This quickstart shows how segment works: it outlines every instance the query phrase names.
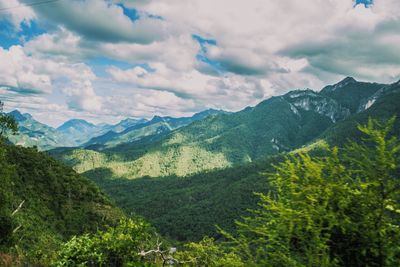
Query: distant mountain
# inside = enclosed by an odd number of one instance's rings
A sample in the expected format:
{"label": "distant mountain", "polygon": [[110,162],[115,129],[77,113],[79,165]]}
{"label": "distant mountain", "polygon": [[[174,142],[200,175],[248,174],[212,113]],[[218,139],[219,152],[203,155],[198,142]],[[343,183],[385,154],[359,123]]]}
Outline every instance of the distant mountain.
{"label": "distant mountain", "polygon": [[102,128],[106,131],[106,130],[111,131],[118,133],[119,133],[130,127],[147,122],[147,120],[145,119],[139,119],[127,118],[123,120],[122,120],[118,123],[114,125],[103,126]]}
{"label": "distant mountain", "polygon": [[[239,112],[230,114],[219,114],[196,121],[184,127],[168,132],[157,139],[145,139],[134,142],[136,133],[146,127],[136,126],[140,129],[128,129],[118,135],[110,135],[106,144],[112,144],[101,151],[73,150],[63,151],[59,156],[72,164],[80,173],[98,168],[105,168],[109,170],[108,175],[117,177],[134,178],[146,176],[187,175],[196,172],[235,165],[253,161],[266,156],[292,150],[303,146],[318,138],[335,125],[359,113],[364,113],[367,107],[365,105],[373,96],[378,98],[394,86],[374,83],[358,82],[349,76],[338,83],[326,87],[319,92],[308,90],[295,90],[281,96],[272,97],[253,107],[249,107]],[[151,122],[155,125],[166,121],[156,116]],[[117,144],[113,144],[113,140],[118,140]],[[125,136],[121,143],[121,136]]]}
{"label": "distant mountain", "polygon": [[74,119],[67,121],[56,129],[60,132],[62,133],[70,139],[72,139],[77,145],[81,144],[85,142],[102,131],[103,128],[101,126],[97,126],[84,120],[80,119]]}
{"label": "distant mountain", "polygon": [[[138,120],[133,121],[131,120],[126,120],[122,121],[114,128],[103,135],[96,136],[83,145],[83,147],[89,147],[92,149],[101,149],[113,147],[126,143],[136,142],[145,138],[147,140],[157,140],[168,133],[174,130],[190,124],[191,123],[205,118],[209,116],[225,113],[227,113],[221,110],[210,109],[195,114],[191,117],[184,117],[178,118],[154,116],[150,121]],[[119,127],[125,127],[126,127],[124,130],[119,132],[115,130]],[[132,125],[129,127],[126,126]]]}
{"label": "distant mountain", "polygon": [[34,119],[30,114],[26,113],[22,114],[19,110],[15,110],[8,113],[10,115],[18,122],[19,127],[19,131],[17,135],[12,135],[8,136],[9,141],[15,144],[27,147],[36,146],[40,150],[47,150],[59,147],[76,147],[81,145],[97,135],[102,135],[109,131],[117,133],[124,131],[124,130],[137,124],[145,123],[148,120],[142,119],[135,119],[127,118],[114,125],[104,124],[95,125],[84,120],[80,119],[73,119],[66,122],[56,129],[40,122]]}
{"label": "distant mountain", "polygon": [[13,116],[19,124],[19,133],[15,136],[9,136],[9,139],[12,143],[24,146],[36,146],[41,150],[47,150],[59,147],[77,147],[82,146],[94,148],[112,147],[127,142],[133,142],[145,139],[148,141],[158,139],[175,129],[179,128],[211,115],[222,113],[223,111],[210,109],[196,114],[191,117],[176,118],[155,116],[152,120],[129,118],[122,120],[116,124],[100,124],[96,125],[81,119],[72,119],[64,123],[56,129],[37,121],[28,113],[22,114],[17,110],[8,113]]}
{"label": "distant mountain", "polygon": [[11,135],[7,138],[13,143],[18,145],[27,146],[37,146],[41,150],[46,150],[61,146],[74,146],[75,144],[72,140],[68,138],[62,133],[51,127],[37,121],[28,113],[22,114],[16,109],[8,114],[14,117],[18,123],[19,127],[19,133],[16,135]]}

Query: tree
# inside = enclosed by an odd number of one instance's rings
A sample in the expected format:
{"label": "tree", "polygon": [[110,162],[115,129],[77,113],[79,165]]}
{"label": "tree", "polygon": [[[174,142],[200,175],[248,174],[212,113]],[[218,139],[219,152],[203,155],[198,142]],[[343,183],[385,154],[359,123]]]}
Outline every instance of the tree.
{"label": "tree", "polygon": [[0,99],[0,137],[4,137],[4,136],[7,132],[11,132],[12,134],[16,134],[18,130],[18,124],[14,118],[10,115],[4,113],[4,104]]}
{"label": "tree", "polygon": [[156,238],[149,224],[140,219],[122,219],[116,227],[111,227],[104,231],[100,231],[93,235],[87,234],[77,237],[73,237],[71,240],[64,244],[54,265],[57,266],[143,266],[147,262],[153,262],[158,261],[158,254],[144,252],[152,249]]}
{"label": "tree", "polygon": [[258,194],[260,198],[259,208],[253,211],[253,215],[237,222],[237,234],[231,234],[221,231],[228,240],[226,245],[249,266],[400,266],[400,250],[398,246],[400,242],[400,182],[399,178],[400,168],[400,141],[390,134],[394,122],[394,118],[385,123],[380,123],[371,119],[366,126],[359,126],[359,130],[365,135],[361,143],[352,142],[342,150],[326,147],[322,156],[312,156],[306,152],[290,157],[276,167],[276,172],[269,175],[269,180],[272,187],[269,194]]}

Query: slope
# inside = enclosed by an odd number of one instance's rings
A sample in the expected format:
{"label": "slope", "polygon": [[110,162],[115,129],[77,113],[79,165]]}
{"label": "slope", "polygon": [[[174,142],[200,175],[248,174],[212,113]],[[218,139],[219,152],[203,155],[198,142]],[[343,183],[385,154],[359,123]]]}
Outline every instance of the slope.
{"label": "slope", "polygon": [[122,214],[97,187],[94,183],[79,175],[70,168],[65,166],[49,156],[34,149],[5,144],[0,141],[0,164],[3,170],[8,170],[7,174],[0,171],[2,182],[0,186],[0,192],[7,192],[1,204],[4,208],[2,214],[10,214],[21,204],[19,211],[12,218],[14,230],[11,244],[18,248],[17,252],[39,260],[44,255],[50,255],[56,251],[60,242],[68,239],[72,236],[86,232],[92,232],[107,225],[113,224]]}

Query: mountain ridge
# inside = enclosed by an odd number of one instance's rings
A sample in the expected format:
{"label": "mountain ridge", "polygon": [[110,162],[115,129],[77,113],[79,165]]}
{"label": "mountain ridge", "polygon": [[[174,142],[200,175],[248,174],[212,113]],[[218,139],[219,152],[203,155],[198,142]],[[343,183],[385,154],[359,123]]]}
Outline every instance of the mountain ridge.
{"label": "mountain ridge", "polygon": [[[254,107],[248,107],[238,112],[227,114],[222,113],[196,121],[186,126],[172,131],[156,139],[145,143],[132,139],[113,147],[98,149],[94,148],[95,151],[90,152],[83,149],[74,151],[70,150],[63,154],[54,154],[67,162],[75,162],[75,167],[79,172],[83,172],[102,167],[107,168],[117,177],[128,177],[133,179],[148,175],[153,177],[173,175],[183,176],[216,168],[222,168],[253,161],[265,156],[272,155],[302,147],[322,135],[325,131],[339,122],[365,110],[358,110],[359,106],[367,99],[375,94],[385,86],[390,86],[376,83],[359,82],[351,78],[347,78],[337,83],[324,88],[337,88],[333,90],[323,90],[319,92],[308,89],[304,90],[295,90],[280,96],[275,96],[262,101]],[[84,154],[91,154],[92,162],[84,162],[88,159]]]}

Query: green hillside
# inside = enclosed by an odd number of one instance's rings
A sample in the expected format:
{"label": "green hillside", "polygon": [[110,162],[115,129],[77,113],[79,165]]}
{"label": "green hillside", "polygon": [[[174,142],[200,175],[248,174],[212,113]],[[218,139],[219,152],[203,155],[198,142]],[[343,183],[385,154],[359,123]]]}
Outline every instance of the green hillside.
{"label": "green hillside", "polygon": [[[29,260],[38,260],[44,262],[48,261],[57,250],[61,242],[67,240],[72,236],[86,232],[92,232],[114,223],[123,215],[97,187],[94,183],[79,175],[70,168],[65,166],[47,155],[32,148],[27,148],[11,145],[6,145],[1,140],[0,145],[0,174],[2,182],[0,184],[0,213],[2,232],[7,232],[6,222],[10,222],[10,227],[14,232],[9,234],[7,240],[1,240],[0,245],[1,251]],[[15,210],[19,210],[15,214],[10,216]]]}

